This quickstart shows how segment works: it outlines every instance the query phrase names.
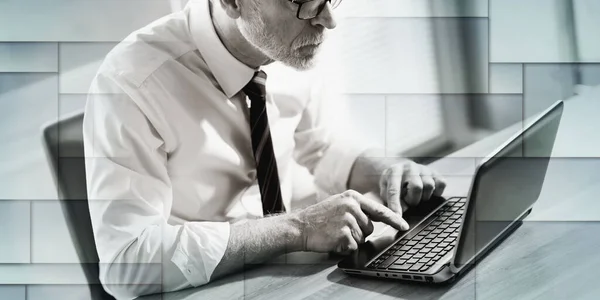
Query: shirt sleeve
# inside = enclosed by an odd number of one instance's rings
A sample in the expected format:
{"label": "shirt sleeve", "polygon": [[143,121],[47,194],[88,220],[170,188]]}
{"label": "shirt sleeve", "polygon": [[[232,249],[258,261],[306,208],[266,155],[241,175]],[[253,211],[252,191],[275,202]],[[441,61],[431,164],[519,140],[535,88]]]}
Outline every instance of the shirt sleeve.
{"label": "shirt sleeve", "polygon": [[330,85],[330,81],[316,79],[310,84],[307,104],[303,111],[301,119],[295,133],[295,145],[294,158],[301,165],[307,168],[314,176],[316,184],[324,191],[330,194],[340,193],[348,189],[347,183],[354,163],[361,153],[374,146],[358,142],[352,139],[352,133],[344,129],[344,124],[350,121],[346,102],[341,93]]}
{"label": "shirt sleeve", "polygon": [[143,101],[122,78],[99,74],[93,81],[86,104],[83,125],[86,177],[90,213],[100,264],[100,280],[106,290],[118,299],[130,299],[145,294],[182,289],[207,283],[226,250],[230,231],[229,222],[190,222],[179,225],[167,224],[173,202],[173,194],[167,167],[167,151],[160,127],[144,110]]}

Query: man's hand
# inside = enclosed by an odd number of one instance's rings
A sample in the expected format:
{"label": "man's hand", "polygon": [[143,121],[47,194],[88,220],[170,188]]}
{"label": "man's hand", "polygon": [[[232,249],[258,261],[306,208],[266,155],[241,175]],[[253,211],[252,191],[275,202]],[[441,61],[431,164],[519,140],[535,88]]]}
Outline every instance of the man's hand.
{"label": "man's hand", "polygon": [[328,252],[332,251],[340,253],[356,250],[359,244],[364,242],[365,238],[373,232],[373,225],[371,221],[381,221],[399,230],[408,230],[408,224],[402,219],[400,215],[395,213],[388,208],[352,190],[332,196],[299,212],[299,218],[301,222],[302,232],[303,250],[317,252]]}
{"label": "man's hand", "polygon": [[425,166],[416,163],[411,161],[396,164],[386,169],[381,176],[379,183],[379,189],[381,198],[386,201],[389,208],[400,215],[410,206],[416,206],[422,201],[426,201],[430,199],[432,195],[441,196],[447,184],[442,177],[434,171]]}

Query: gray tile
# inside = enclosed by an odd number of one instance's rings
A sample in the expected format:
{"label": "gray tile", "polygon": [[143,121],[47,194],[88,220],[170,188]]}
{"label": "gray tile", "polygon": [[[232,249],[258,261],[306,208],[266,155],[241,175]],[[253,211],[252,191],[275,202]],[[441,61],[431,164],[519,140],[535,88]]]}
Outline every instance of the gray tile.
{"label": "gray tile", "polygon": [[58,49],[57,43],[20,43],[0,42],[0,72],[58,72]]}
{"label": "gray tile", "polygon": [[88,283],[82,268],[80,264],[46,264],[48,263],[40,264],[25,263],[27,264],[0,264],[0,285],[7,284],[67,284],[80,285]]}
{"label": "gray tile", "polygon": [[564,100],[574,95],[575,77],[576,66],[569,64],[526,64],[524,70],[524,114],[526,118],[542,111],[558,100]]}
{"label": "gray tile", "polygon": [[27,300],[76,300],[91,299],[89,288],[87,285],[28,285],[27,288]]}
{"label": "gray tile", "polygon": [[568,34],[565,34],[565,29],[568,25],[567,5],[570,0],[490,0],[490,61],[499,63],[546,62],[567,62],[576,61],[573,43]]}
{"label": "gray tile", "polygon": [[500,130],[522,121],[523,117],[523,99],[522,95],[498,95],[483,94],[479,95],[472,95],[470,100],[472,124],[477,127],[494,131]]}
{"label": "gray tile", "polygon": [[[487,18],[434,18],[432,24],[436,33],[434,44],[436,48],[435,66],[437,70],[438,84],[438,92],[448,94],[487,93],[489,89],[488,84],[489,66],[488,51],[489,43]],[[418,73],[419,69],[412,70]]]}
{"label": "gray tile", "polygon": [[59,202],[57,201],[32,201],[32,220],[31,243],[32,263],[78,263],[79,261],[76,251],[67,226],[66,220]]}
{"label": "gray tile", "polygon": [[90,85],[107,53],[117,44],[115,43],[60,43],[59,47],[60,65],[59,82],[60,86],[59,91],[63,94],[85,94],[89,91]]}
{"label": "gray tile", "polygon": [[489,93],[514,93],[519,94],[523,93],[523,64],[489,64]]}
{"label": "gray tile", "polygon": [[576,0],[578,1],[573,1],[574,9],[575,28],[577,36],[577,41],[579,60],[581,62],[600,62],[600,40],[598,37],[600,34],[600,18],[598,17],[600,14],[600,2],[596,0]]}
{"label": "gray tile", "polygon": [[488,5],[487,0],[384,0],[355,0],[353,1],[345,1],[340,5],[336,11],[336,15],[343,17],[488,17]]}
{"label": "gray tile", "polygon": [[0,200],[0,239],[3,243],[0,243],[0,263],[30,263],[30,205],[29,201],[19,200]]}
{"label": "gray tile", "polygon": [[[169,13],[171,9],[168,1],[158,0],[99,1],[91,0],[82,0],[74,1],[66,0],[44,1],[30,1],[10,0],[8,1],[0,1],[0,10],[2,14],[0,21],[0,28],[14,28],[10,30],[0,30],[0,41],[119,41],[135,30]],[[111,16],[109,22],[107,16]],[[15,23],[20,25],[15,27]]]}
{"label": "gray tile", "polygon": [[[55,122],[58,118],[57,74],[15,73],[2,73],[0,77],[0,126],[0,139],[5,142],[0,150],[0,198],[7,199],[55,199],[55,190],[46,159],[42,142],[42,127],[49,122]],[[35,188],[31,187],[35,182]]]}
{"label": "gray tile", "polygon": [[581,83],[585,85],[592,86],[600,85],[600,64],[581,64],[580,63],[579,68],[581,76]]}
{"label": "gray tile", "polygon": [[0,285],[0,299],[21,300],[27,300],[26,297],[26,287],[23,285]]}

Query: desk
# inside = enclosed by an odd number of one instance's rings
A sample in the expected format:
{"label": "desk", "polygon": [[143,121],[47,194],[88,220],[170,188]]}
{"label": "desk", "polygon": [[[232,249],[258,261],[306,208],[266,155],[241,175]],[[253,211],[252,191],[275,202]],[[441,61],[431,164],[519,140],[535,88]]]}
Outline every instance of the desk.
{"label": "desk", "polygon": [[[437,286],[363,277],[349,276],[336,268],[338,258],[316,253],[292,253],[265,264],[247,267],[244,271],[198,288],[147,297],[143,299],[335,299],[560,299],[596,299],[600,297],[600,286],[597,282],[600,275],[600,200],[596,200],[600,187],[600,125],[600,87],[566,103],[564,114],[543,190],[533,212],[519,229],[477,265],[452,285]],[[517,124],[436,162],[431,165],[447,176],[450,184],[445,196],[463,194],[471,179],[477,161],[521,128],[522,124]]]}

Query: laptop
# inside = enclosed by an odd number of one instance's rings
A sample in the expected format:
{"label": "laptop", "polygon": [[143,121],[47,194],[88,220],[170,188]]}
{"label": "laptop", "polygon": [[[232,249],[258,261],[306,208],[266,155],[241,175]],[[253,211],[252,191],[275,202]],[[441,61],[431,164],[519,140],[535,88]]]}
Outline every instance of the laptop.
{"label": "laptop", "polygon": [[564,106],[563,101],[558,101],[481,161],[478,165],[466,197],[441,198],[435,197],[415,207],[409,209],[402,215],[411,226],[410,231],[400,232],[392,230],[360,245],[358,249],[338,263],[338,267],[348,274],[369,276],[430,283],[443,283],[452,282],[480,260],[520,226],[524,218],[529,214],[541,191],[557,133]]}

